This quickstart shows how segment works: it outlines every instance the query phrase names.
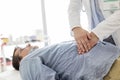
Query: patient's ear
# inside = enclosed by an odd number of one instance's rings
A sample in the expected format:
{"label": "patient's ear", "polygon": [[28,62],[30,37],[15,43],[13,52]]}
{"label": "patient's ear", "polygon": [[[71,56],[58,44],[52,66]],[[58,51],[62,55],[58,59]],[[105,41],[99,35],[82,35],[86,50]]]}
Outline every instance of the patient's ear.
{"label": "patient's ear", "polygon": [[32,46],[31,45],[31,44],[27,44],[26,47]]}

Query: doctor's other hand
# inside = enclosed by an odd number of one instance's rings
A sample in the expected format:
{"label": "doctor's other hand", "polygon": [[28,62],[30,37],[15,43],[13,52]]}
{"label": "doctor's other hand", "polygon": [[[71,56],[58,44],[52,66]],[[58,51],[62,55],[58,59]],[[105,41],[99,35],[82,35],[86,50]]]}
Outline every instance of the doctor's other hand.
{"label": "doctor's other hand", "polygon": [[74,33],[74,37],[76,41],[78,49],[79,54],[84,54],[82,53],[88,52],[91,47],[90,42],[89,44],[89,40],[91,40],[91,34],[87,31],[80,27],[76,27],[72,29],[73,33]]}
{"label": "doctor's other hand", "polygon": [[96,45],[99,40],[99,39],[92,31],[90,34],[92,38],[89,40],[89,42],[91,46],[90,50],[91,49]]}

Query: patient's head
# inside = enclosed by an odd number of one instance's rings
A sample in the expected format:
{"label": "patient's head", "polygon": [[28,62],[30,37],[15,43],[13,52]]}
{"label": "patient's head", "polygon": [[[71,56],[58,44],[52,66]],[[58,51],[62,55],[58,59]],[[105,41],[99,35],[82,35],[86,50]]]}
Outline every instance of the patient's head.
{"label": "patient's head", "polygon": [[31,51],[31,49],[35,48],[39,48],[35,46],[31,46],[29,43],[25,48],[16,47],[14,50],[13,54],[12,63],[13,67],[17,70],[19,70],[19,64],[22,59]]}

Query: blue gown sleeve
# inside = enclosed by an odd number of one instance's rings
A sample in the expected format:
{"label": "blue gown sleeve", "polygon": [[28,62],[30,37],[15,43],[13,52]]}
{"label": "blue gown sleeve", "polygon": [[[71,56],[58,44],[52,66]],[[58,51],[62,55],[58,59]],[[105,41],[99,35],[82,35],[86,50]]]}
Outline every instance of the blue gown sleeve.
{"label": "blue gown sleeve", "polygon": [[56,72],[50,68],[46,66],[41,62],[40,58],[31,58],[31,60],[30,58],[28,62],[27,60],[25,61],[24,61],[20,67],[20,72],[22,79],[23,80],[57,80],[55,78]]}

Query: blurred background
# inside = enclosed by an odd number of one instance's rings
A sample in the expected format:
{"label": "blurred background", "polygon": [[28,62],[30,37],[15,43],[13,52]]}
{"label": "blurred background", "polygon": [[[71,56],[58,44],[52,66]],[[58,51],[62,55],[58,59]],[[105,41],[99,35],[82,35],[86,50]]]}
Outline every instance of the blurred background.
{"label": "blurred background", "polygon": [[[7,63],[4,64],[11,65],[11,60],[13,52],[15,46],[19,46],[23,47],[27,44],[29,43],[33,45],[37,45],[41,47],[57,43],[64,41],[73,40],[73,38],[71,35],[70,29],[68,21],[68,8],[69,0],[44,0],[44,3],[43,0],[0,0],[0,48],[0,65],[1,63],[0,69],[4,61],[3,57],[5,57]],[[81,22],[85,29],[88,29],[88,23],[86,15],[84,12],[81,12],[82,18]],[[44,44],[47,43],[47,45]]]}

